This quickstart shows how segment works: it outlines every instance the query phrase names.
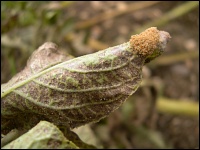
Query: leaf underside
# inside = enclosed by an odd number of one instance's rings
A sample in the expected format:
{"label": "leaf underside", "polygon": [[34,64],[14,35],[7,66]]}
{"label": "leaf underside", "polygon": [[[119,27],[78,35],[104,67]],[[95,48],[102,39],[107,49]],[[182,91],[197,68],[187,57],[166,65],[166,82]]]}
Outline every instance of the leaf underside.
{"label": "leaf underside", "polygon": [[72,59],[72,57],[63,55],[62,51],[58,50],[55,44],[51,43],[46,43],[33,53],[24,70],[12,78],[8,83],[3,85],[1,104],[2,108],[1,112],[2,118],[2,129],[4,130],[14,128],[26,127],[29,128],[33,126],[41,120],[46,120],[54,123],[57,125],[65,125],[71,128],[80,126],[90,122],[95,122],[105,117],[120,106],[138,87],[141,80],[141,71],[144,63],[144,59],[132,53],[128,42],[99,52]]}

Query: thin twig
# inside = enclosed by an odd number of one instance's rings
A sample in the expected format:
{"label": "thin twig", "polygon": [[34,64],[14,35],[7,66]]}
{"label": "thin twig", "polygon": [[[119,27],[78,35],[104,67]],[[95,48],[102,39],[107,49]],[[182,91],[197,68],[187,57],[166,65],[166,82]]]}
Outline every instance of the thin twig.
{"label": "thin twig", "polygon": [[119,10],[114,10],[111,12],[106,12],[96,16],[86,21],[80,22],[79,22],[75,25],[75,29],[79,30],[82,29],[87,28],[94,25],[109,19],[122,15],[128,13],[132,11],[137,11],[135,10],[143,9],[145,8],[153,5],[159,3],[159,1],[150,1],[148,2],[135,2],[129,5],[127,9]]}
{"label": "thin twig", "polygon": [[197,1],[192,1],[190,2],[191,1],[187,2],[171,10],[165,14],[161,16],[161,17],[154,20],[148,23],[147,23],[142,27],[137,29],[133,34],[139,33],[144,30],[150,27],[157,26],[155,27],[159,27],[165,25],[172,20],[177,18],[185,14],[199,6],[199,2]]}
{"label": "thin twig", "polygon": [[5,135],[1,140],[1,147],[2,147],[14,140],[26,132],[25,130],[21,131],[23,130],[20,131],[16,129],[11,130],[7,135]]}
{"label": "thin twig", "polygon": [[165,66],[173,64],[179,62],[184,61],[188,59],[195,59],[199,58],[199,51],[195,50],[196,51],[189,51],[175,54],[162,56],[159,57],[150,63],[146,65],[149,65],[147,66],[152,68],[154,67],[161,66]]}
{"label": "thin twig", "polygon": [[159,98],[158,98],[156,106],[157,106],[157,109],[159,112],[172,114],[175,115],[182,115],[187,116],[198,117],[199,115],[199,103],[191,101],[192,100],[188,101],[181,100],[179,99],[180,100],[165,98],[166,97],[161,97]]}

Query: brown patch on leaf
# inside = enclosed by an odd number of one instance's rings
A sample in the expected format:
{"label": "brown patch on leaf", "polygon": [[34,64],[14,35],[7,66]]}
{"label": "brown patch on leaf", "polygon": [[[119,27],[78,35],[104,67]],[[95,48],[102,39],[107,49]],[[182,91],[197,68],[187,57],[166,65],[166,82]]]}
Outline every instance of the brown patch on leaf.
{"label": "brown patch on leaf", "polygon": [[130,44],[133,49],[133,51],[137,53],[138,54],[145,56],[150,55],[152,54],[154,50],[158,48],[159,40],[160,37],[159,32],[156,27],[152,27],[150,28],[139,34],[137,34],[132,36],[131,35]]}

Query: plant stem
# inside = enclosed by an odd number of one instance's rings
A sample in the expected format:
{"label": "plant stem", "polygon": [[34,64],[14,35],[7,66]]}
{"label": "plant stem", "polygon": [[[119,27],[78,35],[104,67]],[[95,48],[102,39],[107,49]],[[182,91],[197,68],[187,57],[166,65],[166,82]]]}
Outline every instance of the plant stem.
{"label": "plant stem", "polygon": [[158,1],[154,1],[150,2],[150,1],[148,2],[135,2],[128,6],[128,8],[123,10],[114,10],[111,12],[106,12],[96,16],[86,21],[80,22],[79,22],[75,25],[75,29],[79,29],[78,30],[90,27],[94,25],[104,21],[107,20],[108,20],[115,17],[128,13],[132,11],[137,11],[135,10],[143,9],[145,8],[153,5],[159,3]]}
{"label": "plant stem", "polygon": [[159,97],[161,98],[158,98],[157,103],[157,108],[159,112],[172,114],[177,115],[182,115],[187,116],[198,117],[199,113],[199,103],[190,101],[176,100],[163,97]]}
{"label": "plant stem", "polygon": [[1,140],[1,147],[2,147],[14,140],[26,132],[27,131],[20,131],[16,129],[11,130],[7,135],[5,135]]}
{"label": "plant stem", "polygon": [[199,51],[195,50],[196,51],[191,51],[174,54],[170,55],[161,56],[156,59],[150,63],[146,65],[149,65],[147,66],[152,68],[154,67],[161,66],[165,66],[177,63],[183,61],[187,60],[188,59],[195,59],[199,57]]}
{"label": "plant stem", "polygon": [[191,1],[187,2],[171,10],[165,14],[160,17],[161,18],[156,19],[151,22],[148,23],[142,27],[137,29],[134,33],[134,34],[139,33],[144,30],[150,27],[155,27],[153,26],[159,27],[165,25],[170,21],[179,17],[187,13],[195,8],[199,6],[199,2],[197,1],[192,1],[190,2]]}

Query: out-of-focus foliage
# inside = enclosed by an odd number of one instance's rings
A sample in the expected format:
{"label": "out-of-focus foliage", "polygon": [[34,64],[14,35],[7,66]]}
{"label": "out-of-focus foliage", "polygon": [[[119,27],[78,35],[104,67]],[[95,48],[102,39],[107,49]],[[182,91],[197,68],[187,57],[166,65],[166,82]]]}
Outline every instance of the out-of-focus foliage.
{"label": "out-of-focus foliage", "polygon": [[[45,40],[46,41],[52,41],[56,43],[60,43],[65,35],[70,32],[73,26],[73,18],[65,13],[65,9],[66,9],[74,2],[62,2],[58,3],[41,1],[35,2],[12,2],[2,1],[1,4],[1,35],[2,61],[4,64],[2,67],[3,69],[6,63],[8,65],[12,74],[7,73],[8,69],[3,73],[7,76],[2,75],[1,82],[6,82],[6,76],[11,78],[15,74],[22,69],[25,64],[27,59],[36,47],[43,44]],[[19,58],[17,62],[18,63],[14,63],[14,59]]]}
{"label": "out-of-focus foliage", "polygon": [[[53,7],[54,4],[50,5],[45,1],[29,2],[22,1],[20,2],[3,1],[2,3],[1,1],[1,9],[2,15],[1,13],[2,28],[1,33],[9,32],[9,31],[14,29],[17,28],[23,28],[30,25],[33,26],[37,25],[44,26],[51,26],[56,24],[60,21],[62,20],[62,25],[60,26],[65,26],[68,22],[70,18],[65,18],[64,22],[61,18],[63,18],[65,14],[63,12],[63,7],[69,7],[67,6],[73,3],[69,2],[62,2],[58,4],[57,4]],[[57,25],[53,27],[57,28]]]}

